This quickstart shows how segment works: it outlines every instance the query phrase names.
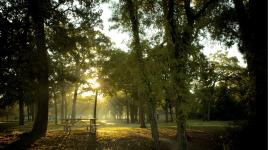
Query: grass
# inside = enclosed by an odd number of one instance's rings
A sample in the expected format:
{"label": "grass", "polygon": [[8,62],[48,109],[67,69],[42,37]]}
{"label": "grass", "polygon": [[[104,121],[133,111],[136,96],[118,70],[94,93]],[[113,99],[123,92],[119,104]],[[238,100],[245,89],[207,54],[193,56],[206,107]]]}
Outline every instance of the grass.
{"label": "grass", "polygon": [[[100,149],[118,149],[116,150],[125,149],[142,149],[152,149],[152,142],[150,129],[150,125],[146,123],[147,128],[143,129],[139,128],[139,124],[130,124],[122,123],[119,121],[115,122],[104,120],[97,120],[98,127],[97,134],[97,147]],[[224,135],[225,129],[229,124],[229,122],[223,121],[206,121],[206,122],[199,120],[188,120],[187,123],[187,129],[189,146],[189,150],[196,150],[201,149],[212,150],[221,149],[222,145],[220,137]],[[63,127],[59,125],[55,125],[54,122],[49,122],[47,136],[38,140],[32,145],[30,149],[84,149],[89,142],[88,134],[82,124],[78,124],[78,127],[73,127],[71,134],[67,134],[63,131]],[[30,131],[32,124],[31,122],[26,122],[24,126],[19,126],[13,122],[11,123],[0,123],[0,146],[3,145],[8,144],[15,139],[18,134],[24,131]],[[158,125],[159,129],[159,133],[161,141],[161,149],[172,149],[172,148],[170,143],[175,143],[176,137],[176,123],[169,123],[159,122]],[[15,136],[8,136],[13,135]]]}

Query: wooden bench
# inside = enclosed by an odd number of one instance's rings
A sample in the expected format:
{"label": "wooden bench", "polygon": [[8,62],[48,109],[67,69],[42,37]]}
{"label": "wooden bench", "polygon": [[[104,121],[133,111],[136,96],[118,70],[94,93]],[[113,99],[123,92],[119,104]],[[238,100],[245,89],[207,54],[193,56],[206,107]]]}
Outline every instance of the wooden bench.
{"label": "wooden bench", "polygon": [[[83,119],[79,118],[81,119],[63,119],[63,120],[62,124],[59,124],[63,126],[64,131],[70,133],[72,127],[76,126],[77,123],[81,122],[85,125],[82,126],[85,126],[87,131],[89,131],[89,133],[95,134],[96,132],[96,128],[97,124],[96,123],[96,119],[92,118],[93,119]],[[87,122],[85,121],[89,121],[89,125]]]}

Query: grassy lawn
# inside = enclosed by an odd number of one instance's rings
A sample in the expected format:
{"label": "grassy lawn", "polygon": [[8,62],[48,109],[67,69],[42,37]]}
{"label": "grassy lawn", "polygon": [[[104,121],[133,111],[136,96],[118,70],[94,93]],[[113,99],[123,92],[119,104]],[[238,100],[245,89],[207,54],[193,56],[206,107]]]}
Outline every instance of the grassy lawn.
{"label": "grassy lawn", "polygon": [[[147,123],[147,128],[143,129],[139,128],[139,124],[128,124],[119,122],[115,122],[104,120],[100,120],[96,123],[98,124],[97,137],[96,141],[98,149],[107,149],[126,150],[124,149],[135,150],[152,149],[152,142],[150,128],[149,130],[150,125]],[[54,122],[49,122],[48,127],[48,131],[46,136],[38,140],[32,145],[30,149],[87,149],[88,145],[91,141],[89,137],[85,127],[82,126],[82,124],[78,124],[78,127],[73,128],[70,134],[65,133],[63,130],[63,126],[55,125]],[[206,122],[199,120],[188,120],[187,123],[187,130],[189,150],[197,150],[202,149],[211,150],[222,149],[222,145],[220,137],[224,135],[225,127],[228,127],[229,122],[217,121],[212,121]],[[25,131],[30,131],[32,122],[26,122],[24,126],[20,126],[16,125],[18,123],[11,122],[9,123],[0,123],[0,146],[8,144],[15,140],[17,136],[21,133]],[[173,149],[176,142],[176,123],[165,123],[161,122],[158,124],[159,132],[161,149]]]}

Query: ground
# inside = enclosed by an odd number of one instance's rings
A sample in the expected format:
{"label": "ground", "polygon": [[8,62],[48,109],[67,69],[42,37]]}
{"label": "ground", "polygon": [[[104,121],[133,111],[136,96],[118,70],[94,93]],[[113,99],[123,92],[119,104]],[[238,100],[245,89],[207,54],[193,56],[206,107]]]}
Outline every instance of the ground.
{"label": "ground", "polygon": [[[129,124],[100,120],[98,123],[97,135],[95,140],[87,131],[85,127],[81,126],[74,127],[69,133],[63,131],[63,127],[59,125],[55,125],[51,121],[48,126],[48,131],[45,137],[43,137],[37,140],[28,148],[34,150],[46,149],[44,150],[55,149],[67,149],[71,150],[76,149],[80,150],[87,149],[114,150],[145,150],[152,149],[152,142],[149,124],[147,124],[147,128],[141,129],[138,124]],[[189,150],[214,150],[223,149],[223,141],[222,137],[224,137],[225,129],[228,125],[228,122],[215,121],[205,122],[197,120],[190,120],[187,124],[188,142]],[[16,126],[17,122],[0,123],[0,148],[4,148],[9,144],[19,139],[19,135],[25,131],[30,131],[31,127],[31,123],[27,123],[23,126]],[[173,150],[176,146],[176,132],[175,123],[159,123],[160,145],[162,150]]]}

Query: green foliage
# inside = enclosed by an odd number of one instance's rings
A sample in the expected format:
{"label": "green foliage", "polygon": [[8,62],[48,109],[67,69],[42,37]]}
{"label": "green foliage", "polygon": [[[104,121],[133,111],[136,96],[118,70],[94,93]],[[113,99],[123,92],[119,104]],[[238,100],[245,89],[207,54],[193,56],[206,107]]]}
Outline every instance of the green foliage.
{"label": "green foliage", "polygon": [[196,116],[197,115],[205,117],[208,112],[208,109],[211,109],[211,119],[218,119],[222,120],[235,119],[245,119],[247,110],[249,109],[247,104],[249,100],[252,95],[250,88],[251,84],[247,75],[247,71],[243,68],[238,65],[237,59],[233,57],[229,58],[227,57],[227,53],[223,53],[217,52],[215,55],[211,56],[210,60],[207,60],[207,58],[203,57],[203,61],[200,65],[199,74],[198,80],[196,81],[194,91],[196,99],[194,104],[194,108],[199,108],[199,112],[194,111],[191,113],[197,112]]}

